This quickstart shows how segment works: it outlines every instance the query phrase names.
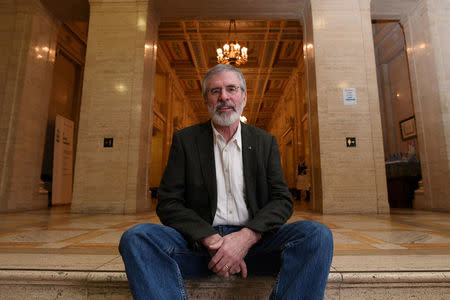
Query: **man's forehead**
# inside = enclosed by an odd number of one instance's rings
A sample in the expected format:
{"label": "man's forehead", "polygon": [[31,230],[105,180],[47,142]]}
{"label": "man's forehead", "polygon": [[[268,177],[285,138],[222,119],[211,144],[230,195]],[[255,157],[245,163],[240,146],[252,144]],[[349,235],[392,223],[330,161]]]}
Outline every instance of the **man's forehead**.
{"label": "man's forehead", "polygon": [[225,70],[210,77],[207,81],[207,86],[211,85],[212,84],[224,84],[228,85],[233,84],[238,85],[240,84],[239,77],[235,73],[231,71]]}

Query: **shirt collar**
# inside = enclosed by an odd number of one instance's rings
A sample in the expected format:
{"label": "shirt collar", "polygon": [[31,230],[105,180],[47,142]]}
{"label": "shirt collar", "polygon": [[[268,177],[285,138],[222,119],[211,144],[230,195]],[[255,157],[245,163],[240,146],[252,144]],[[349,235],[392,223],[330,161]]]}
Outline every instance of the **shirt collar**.
{"label": "shirt collar", "polygon": [[[240,150],[242,146],[241,131],[241,124],[239,121],[238,127],[234,135],[229,142],[229,143],[233,142],[237,145]],[[212,121],[211,120],[211,125],[213,130],[214,142],[216,145],[219,138],[226,146],[226,142],[221,134],[216,130]]]}

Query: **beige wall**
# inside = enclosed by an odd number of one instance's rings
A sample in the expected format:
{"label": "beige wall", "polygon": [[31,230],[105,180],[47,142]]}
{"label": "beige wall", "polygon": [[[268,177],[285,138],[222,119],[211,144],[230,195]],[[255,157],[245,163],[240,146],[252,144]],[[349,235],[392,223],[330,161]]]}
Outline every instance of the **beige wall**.
{"label": "beige wall", "polygon": [[47,111],[50,95],[58,27],[59,23],[51,16],[38,0],[8,1],[1,1],[0,8],[0,67],[0,211],[21,211],[42,208],[47,206],[47,199],[40,199],[38,194],[47,117]]}
{"label": "beige wall", "polygon": [[[155,70],[157,27],[158,22],[150,5],[145,2],[128,0],[119,2],[111,1],[91,0],[90,17],[79,131],[72,208],[73,212],[90,212],[133,213],[147,209],[151,206],[148,191],[148,170],[150,161],[153,89],[153,79]],[[106,136],[114,138],[114,148],[103,148],[103,140]]]}
{"label": "beige wall", "polygon": [[413,100],[415,111],[424,188],[426,201],[419,208],[450,211],[450,108],[450,1],[443,1],[421,0],[415,8],[402,18],[401,23],[404,27],[411,78]]}
{"label": "beige wall", "polygon": [[311,208],[315,211],[323,211],[322,173],[321,166],[321,159],[320,150],[321,144],[318,142],[320,138],[319,133],[319,126],[317,88],[315,59],[314,42],[313,19],[311,4],[309,2],[304,11],[304,53],[305,57],[306,101],[308,102],[307,111],[308,116],[307,123],[302,123],[302,126],[309,129],[309,143],[310,153],[309,151],[311,174]]}
{"label": "beige wall", "polygon": [[[306,22],[306,26],[312,26],[312,35],[307,35],[306,44],[315,52],[309,51],[308,64],[314,58],[314,63],[317,99],[310,84],[310,100],[313,110],[310,114],[312,122],[313,166],[314,186],[321,178],[322,202],[314,196],[313,200],[316,210],[326,213],[380,213],[387,212],[388,208],[382,135],[378,96],[369,0],[336,1],[328,0],[311,0],[311,23]],[[356,88],[357,98],[357,105],[347,107],[343,103],[342,89],[347,87]],[[346,148],[345,137],[356,137],[357,148]],[[313,77],[309,71],[309,80]],[[320,163],[316,158],[320,154]],[[316,173],[320,167],[320,176]],[[317,106],[317,116],[314,110]],[[305,19],[309,20],[308,14]]]}
{"label": "beige wall", "polygon": [[[387,212],[387,207],[380,119],[374,62],[369,0],[312,0],[304,6],[300,4],[298,15],[304,7],[306,73],[308,118],[301,118],[303,133],[308,132],[311,143],[310,151],[313,177],[313,209],[324,213],[343,212]],[[77,212],[102,212],[131,213],[149,208],[148,193],[151,140],[153,119],[152,106],[153,80],[155,65],[157,18],[146,1],[126,0],[120,1],[92,0],[87,59],[79,135],[80,135],[75,178],[73,210]],[[41,208],[47,204],[36,200],[38,188],[46,118],[48,103],[58,22],[36,0],[24,1],[3,1],[0,5],[0,50],[5,55],[0,56],[0,194],[0,210],[5,211]],[[449,97],[449,35],[450,22],[448,1],[421,0],[413,10],[405,10],[401,23],[405,29],[414,104],[424,179],[425,194],[428,200],[426,208],[449,210],[450,130]],[[167,111],[170,121],[173,116],[180,117],[182,126],[196,123],[195,115],[189,108],[178,109],[179,105],[187,106],[179,87],[169,85],[176,106]],[[358,105],[351,107],[342,106],[342,90],[344,86],[357,88]],[[356,136],[358,146],[353,149],[345,148],[345,136]],[[114,149],[103,148],[103,137],[114,137]],[[271,17],[287,16],[272,9]],[[163,134],[170,135],[175,124]],[[263,5],[251,13],[258,15]],[[164,147],[170,146],[170,140],[166,138]]]}

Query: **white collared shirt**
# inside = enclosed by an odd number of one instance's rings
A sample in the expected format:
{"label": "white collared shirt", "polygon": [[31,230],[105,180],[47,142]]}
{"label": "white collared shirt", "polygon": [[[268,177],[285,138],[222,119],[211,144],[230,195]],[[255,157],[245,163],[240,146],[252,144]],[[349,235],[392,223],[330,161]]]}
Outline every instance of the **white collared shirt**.
{"label": "white collared shirt", "polygon": [[242,150],[241,129],[241,125],[239,122],[238,129],[228,144],[221,134],[212,125],[214,136],[214,152],[216,172],[217,190],[217,208],[213,223],[213,226],[222,225],[244,225],[248,220],[248,211],[245,200],[245,188],[243,170]]}

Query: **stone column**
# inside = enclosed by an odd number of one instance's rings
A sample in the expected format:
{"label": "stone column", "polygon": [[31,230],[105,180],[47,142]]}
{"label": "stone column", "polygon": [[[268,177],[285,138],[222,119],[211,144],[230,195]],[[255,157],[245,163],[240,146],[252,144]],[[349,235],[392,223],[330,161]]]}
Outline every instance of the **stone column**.
{"label": "stone column", "polygon": [[[308,65],[307,70],[310,105],[313,185],[313,209],[325,213],[383,213],[388,211],[382,132],[379,107],[379,103],[370,11],[370,0],[311,0],[305,11],[306,34],[305,45]],[[343,88],[356,88],[357,105],[344,105]],[[356,137],[356,147],[346,147],[346,137]]]}
{"label": "stone column", "polygon": [[410,72],[414,109],[416,120],[418,142],[423,181],[426,200],[420,208],[450,211],[450,108],[450,1],[421,0],[414,9],[407,14],[401,21],[405,34]]}
{"label": "stone column", "polygon": [[[151,207],[148,185],[148,173],[151,145],[153,98],[153,87],[156,59],[158,21],[149,1],[127,0],[118,1],[110,0],[90,0],[90,18],[79,129],[72,208],[72,212],[123,213],[133,213],[145,210]],[[104,148],[104,138],[113,138],[113,148]]]}
{"label": "stone column", "polygon": [[48,199],[39,199],[39,186],[42,164],[45,133],[55,57],[56,42],[59,24],[55,19],[42,5],[39,0],[8,0],[0,2],[0,142],[0,212],[19,211],[43,208],[48,206]]}

